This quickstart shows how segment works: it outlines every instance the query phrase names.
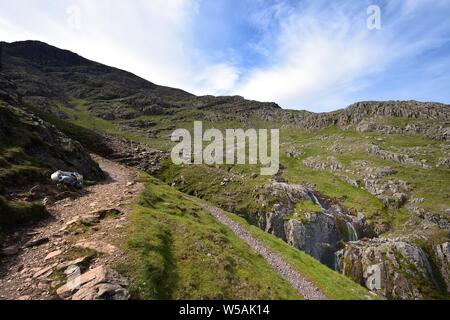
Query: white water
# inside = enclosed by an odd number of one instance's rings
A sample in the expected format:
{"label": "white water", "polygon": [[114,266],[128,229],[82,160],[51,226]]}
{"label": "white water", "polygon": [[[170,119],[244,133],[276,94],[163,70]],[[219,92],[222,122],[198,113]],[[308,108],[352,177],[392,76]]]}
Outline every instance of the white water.
{"label": "white water", "polygon": [[312,201],[321,208],[322,212],[326,215],[331,218],[334,218],[334,215],[330,214],[329,210],[323,206],[316,196],[312,191],[308,191],[308,194]]}
{"label": "white water", "polygon": [[334,255],[334,270],[338,272],[340,271],[339,268],[339,258],[337,252],[335,252]]}
{"label": "white water", "polygon": [[309,192],[309,193],[312,198],[313,202],[317,205],[319,205],[322,210],[326,212],[328,211],[321,203],[313,192]]}
{"label": "white water", "polygon": [[352,241],[357,241],[358,239],[358,235],[356,230],[351,222],[346,222],[347,228],[349,232],[349,240]]}

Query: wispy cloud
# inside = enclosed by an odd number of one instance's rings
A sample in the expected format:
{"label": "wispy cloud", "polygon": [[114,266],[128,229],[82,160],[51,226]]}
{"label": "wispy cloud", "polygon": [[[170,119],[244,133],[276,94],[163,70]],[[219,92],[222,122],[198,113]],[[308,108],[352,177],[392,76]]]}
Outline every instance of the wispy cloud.
{"label": "wispy cloud", "polygon": [[[271,52],[268,65],[250,71],[236,92],[245,96],[261,100],[271,100],[275,97],[280,104],[294,108],[313,108],[317,110],[327,110],[342,107],[354,100],[358,93],[371,88],[377,82],[377,76],[386,73],[400,71],[397,67],[408,62],[434,47],[447,42],[450,31],[447,19],[431,21],[440,10],[450,9],[449,3],[439,2],[438,7],[430,8],[425,6],[425,1],[398,1],[396,5],[382,6],[382,30],[369,30],[366,25],[367,14],[366,9],[371,2],[360,1],[356,6],[354,1],[339,1],[332,4],[328,1],[312,1],[293,7],[276,4],[272,15],[268,8],[259,17],[263,26],[273,22],[272,17],[276,16],[279,21],[279,27],[275,34],[269,33],[259,47],[266,47],[265,52]],[[435,14],[428,17],[419,16],[425,10]],[[448,70],[449,65],[443,65]]]}

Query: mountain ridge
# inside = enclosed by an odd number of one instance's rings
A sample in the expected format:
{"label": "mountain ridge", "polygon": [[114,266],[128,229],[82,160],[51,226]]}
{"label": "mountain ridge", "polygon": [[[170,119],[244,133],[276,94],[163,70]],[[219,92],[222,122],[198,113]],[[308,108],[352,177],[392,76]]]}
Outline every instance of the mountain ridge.
{"label": "mountain ridge", "polygon": [[[319,117],[325,115],[329,116],[335,113],[340,113],[346,110],[349,114],[351,109],[356,109],[360,106],[376,106],[383,111],[383,104],[392,105],[408,108],[414,106],[421,106],[427,109],[439,108],[444,107],[448,108],[450,105],[438,102],[424,102],[412,100],[408,101],[399,100],[377,101],[358,101],[344,108],[328,112],[316,112],[294,109],[286,109],[273,102],[261,102],[252,100],[248,100],[239,96],[197,96],[185,91],[181,89],[158,85],[148,80],[131,73],[118,68],[108,66],[85,58],[68,50],[58,48],[42,42],[33,40],[11,42],[0,42],[0,44],[4,47],[2,51],[4,56],[3,61],[9,62],[7,58],[12,57],[23,58],[34,63],[39,67],[61,67],[88,66],[97,68],[102,72],[118,71],[128,78],[137,79],[136,86],[150,90],[155,88],[155,86],[169,91],[174,90],[187,97],[198,98],[205,100],[214,100],[209,102],[202,101],[198,103],[198,108],[207,108],[213,106],[223,106],[232,103],[238,103],[243,101],[247,101],[261,104],[262,108],[273,109],[280,109],[290,112],[298,112],[304,114],[313,114]],[[446,110],[445,115],[447,122],[450,118],[450,112]],[[423,114],[420,110],[416,110],[420,116]]]}

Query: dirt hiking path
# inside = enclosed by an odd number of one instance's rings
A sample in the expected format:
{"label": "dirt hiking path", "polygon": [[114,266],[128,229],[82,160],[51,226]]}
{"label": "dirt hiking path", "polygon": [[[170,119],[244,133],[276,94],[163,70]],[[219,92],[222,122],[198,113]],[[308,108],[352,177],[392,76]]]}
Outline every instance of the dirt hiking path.
{"label": "dirt hiking path", "polygon": [[[125,280],[112,270],[111,266],[125,256],[118,246],[125,235],[125,226],[132,203],[143,190],[145,185],[137,181],[137,171],[97,156],[92,155],[104,171],[109,174],[109,179],[100,184],[87,187],[81,197],[69,198],[45,205],[52,216],[31,228],[19,230],[8,242],[7,255],[0,262],[0,299],[87,299],[104,298],[125,299],[129,298]],[[68,280],[77,285],[66,285]]]}

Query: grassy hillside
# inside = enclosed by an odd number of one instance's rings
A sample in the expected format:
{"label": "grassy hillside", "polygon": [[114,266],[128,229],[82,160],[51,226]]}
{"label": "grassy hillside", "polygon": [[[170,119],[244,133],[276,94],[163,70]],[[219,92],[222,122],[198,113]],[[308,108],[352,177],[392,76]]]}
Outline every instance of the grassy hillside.
{"label": "grassy hillside", "polygon": [[[32,200],[42,199],[43,195],[34,197],[34,193],[29,191],[33,188],[42,193],[42,189],[47,191],[42,194],[49,195],[54,194],[45,186],[54,187],[50,180],[50,174],[56,170],[73,170],[81,173],[90,181],[103,179],[103,173],[98,166],[90,157],[79,143],[70,139],[55,128],[35,115],[20,108],[12,106],[0,99],[0,233],[23,224],[34,222],[48,215],[43,205]],[[24,195],[32,199],[27,201],[21,201]]]}
{"label": "grassy hillside", "polygon": [[[131,258],[128,263],[119,266],[119,270],[131,277],[131,291],[134,298],[155,299],[295,299],[300,298],[292,287],[275,272],[271,268],[262,257],[256,254],[241,240],[209,214],[192,202],[188,200],[179,192],[156,179],[146,176],[147,187],[133,213],[126,247]],[[303,274],[323,290],[330,299],[360,299],[375,298],[368,291],[348,279],[329,269],[307,255],[292,248],[272,235],[265,233],[233,215],[228,214],[250,230],[254,236],[262,241],[270,248],[281,255]]]}
{"label": "grassy hillside", "polygon": [[134,299],[297,299],[301,298],[292,287],[275,272],[271,268],[262,257],[251,251],[249,247],[229,230],[216,221],[211,215],[183,197],[178,191],[151,177],[145,177],[147,187],[133,213],[126,246],[131,258],[126,264],[119,266],[119,270],[127,274],[131,279],[130,291]]}

